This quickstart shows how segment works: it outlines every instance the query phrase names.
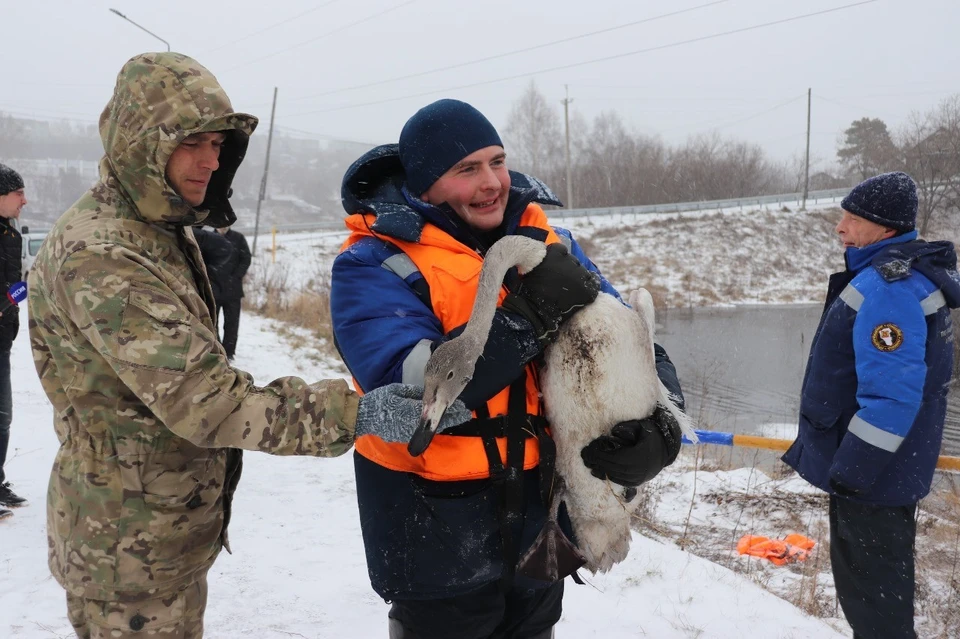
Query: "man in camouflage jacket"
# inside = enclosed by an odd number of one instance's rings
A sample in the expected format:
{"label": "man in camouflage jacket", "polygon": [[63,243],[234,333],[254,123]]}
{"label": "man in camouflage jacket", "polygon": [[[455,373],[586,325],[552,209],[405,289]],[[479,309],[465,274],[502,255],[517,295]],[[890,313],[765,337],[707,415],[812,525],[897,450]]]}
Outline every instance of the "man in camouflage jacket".
{"label": "man in camouflage jacket", "polygon": [[123,637],[136,632],[183,637],[201,637],[207,572],[226,541],[231,499],[240,475],[241,448],[281,455],[339,456],[353,445],[356,418],[372,395],[360,402],[342,379],[309,384],[296,377],[279,378],[265,387],[255,386],[251,375],[231,367],[217,339],[212,291],[190,226],[202,221],[225,227],[236,219],[226,197],[258,119],[233,111],[226,94],[209,71],[183,54],[164,53],[135,56],[120,70],[114,94],[99,120],[105,155],[100,164],[100,180],[61,217],[45,241],[29,278],[30,336],[37,371],[55,412],[55,427],[60,444],[48,490],[49,565],[54,576],[66,590],[70,620],[80,637]]}

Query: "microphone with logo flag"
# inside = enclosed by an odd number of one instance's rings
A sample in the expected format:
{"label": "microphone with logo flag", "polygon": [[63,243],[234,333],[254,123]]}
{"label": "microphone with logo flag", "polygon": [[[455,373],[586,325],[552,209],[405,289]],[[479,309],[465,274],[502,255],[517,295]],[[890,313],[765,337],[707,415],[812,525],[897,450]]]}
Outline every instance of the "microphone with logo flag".
{"label": "microphone with logo flag", "polygon": [[19,281],[10,286],[6,294],[6,299],[0,300],[0,314],[13,306],[17,306],[21,302],[25,300],[27,296],[27,282]]}

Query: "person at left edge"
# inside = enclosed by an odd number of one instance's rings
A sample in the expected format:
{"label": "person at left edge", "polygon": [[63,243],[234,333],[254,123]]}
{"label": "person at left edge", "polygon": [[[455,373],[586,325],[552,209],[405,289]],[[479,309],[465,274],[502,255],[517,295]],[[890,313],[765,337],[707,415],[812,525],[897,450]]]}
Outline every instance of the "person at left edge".
{"label": "person at left edge", "polygon": [[[11,220],[19,218],[22,209],[27,203],[24,180],[16,171],[0,163],[0,279],[1,295],[10,289],[11,285],[22,280],[22,236]],[[19,331],[19,309],[15,304],[0,312],[0,519],[10,516],[12,512],[7,508],[22,506],[27,500],[15,493],[6,477],[4,468],[9,446],[13,404],[10,362],[12,345]]]}

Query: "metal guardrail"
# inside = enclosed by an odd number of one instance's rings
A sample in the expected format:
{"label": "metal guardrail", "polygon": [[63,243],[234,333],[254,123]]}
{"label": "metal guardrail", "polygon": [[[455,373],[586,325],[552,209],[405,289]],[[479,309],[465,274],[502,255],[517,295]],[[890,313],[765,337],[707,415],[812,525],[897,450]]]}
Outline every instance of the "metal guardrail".
{"label": "metal guardrail", "polygon": [[[265,227],[262,223],[260,229],[260,236],[269,235],[275,226],[277,232],[288,233],[322,231],[342,231],[346,234],[347,230],[343,220],[336,220],[334,221],[320,221],[304,223],[299,223],[279,224]],[[254,225],[244,225],[236,224],[231,228],[242,233],[247,236],[252,236],[254,229]]]}
{"label": "metal guardrail", "polygon": [[[670,213],[700,211],[712,211],[733,208],[743,208],[747,206],[760,206],[774,204],[781,206],[785,203],[802,201],[803,197],[802,192],[717,200],[615,207],[578,209],[562,209],[549,211],[549,216],[553,218],[564,218],[588,216],[617,215],[638,215],[658,213]],[[850,188],[808,191],[807,202],[817,203],[821,200],[843,198],[850,192]]]}
{"label": "metal guardrail", "polygon": [[[781,206],[786,203],[801,202],[803,193],[786,193],[773,195],[717,200],[598,208],[558,209],[548,211],[548,216],[553,219],[560,219],[593,216],[622,215],[640,215],[660,213],[676,213],[698,211],[716,211],[724,209],[771,205]],[[343,221],[326,221],[275,225],[278,232],[336,231],[345,229]],[[834,200],[844,197],[850,192],[850,188],[808,191],[807,202],[815,204],[822,200]],[[235,226],[235,229],[248,235],[253,233],[253,225],[249,226]]]}

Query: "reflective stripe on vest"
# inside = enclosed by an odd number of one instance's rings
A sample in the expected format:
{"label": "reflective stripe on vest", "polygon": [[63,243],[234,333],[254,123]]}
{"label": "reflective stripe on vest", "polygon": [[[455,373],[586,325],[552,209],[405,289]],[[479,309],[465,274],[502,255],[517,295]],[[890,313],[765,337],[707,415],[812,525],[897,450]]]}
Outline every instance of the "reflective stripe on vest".
{"label": "reflective stripe on vest", "polygon": [[[406,259],[390,258],[384,267],[407,276],[413,273],[408,264],[413,264],[425,281],[430,292],[431,306],[445,333],[466,323],[469,319],[479,282],[482,259],[474,250],[433,225],[425,224],[419,242],[407,242],[378,235],[378,239],[388,241],[401,250]],[[356,440],[356,451],[373,462],[395,471],[414,473],[431,480],[444,481],[485,478],[491,473],[481,437],[440,434],[434,437],[428,449],[420,457],[410,457],[405,444],[385,442],[375,435],[364,435]],[[549,225],[545,214],[540,206],[530,203],[521,216],[520,225],[542,236],[548,244],[562,241]],[[363,238],[374,236],[369,229],[376,218],[371,215],[355,214],[347,218],[347,226],[352,232],[340,251]],[[540,394],[536,372],[531,364],[528,368],[526,388],[526,411],[532,415],[540,415]],[[505,388],[486,403],[491,418],[507,414],[509,389]],[[539,445],[534,437],[525,441],[523,468],[532,469],[539,463]],[[404,379],[415,380],[414,362],[404,362]],[[506,438],[496,438],[502,459],[506,459]],[[501,303],[508,292],[502,288],[498,299]],[[418,352],[415,359],[423,361],[423,352]]]}

